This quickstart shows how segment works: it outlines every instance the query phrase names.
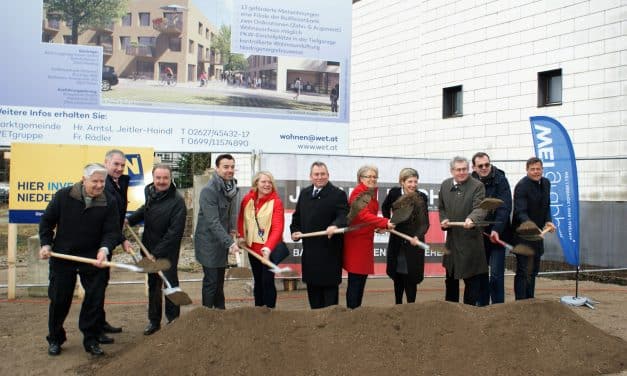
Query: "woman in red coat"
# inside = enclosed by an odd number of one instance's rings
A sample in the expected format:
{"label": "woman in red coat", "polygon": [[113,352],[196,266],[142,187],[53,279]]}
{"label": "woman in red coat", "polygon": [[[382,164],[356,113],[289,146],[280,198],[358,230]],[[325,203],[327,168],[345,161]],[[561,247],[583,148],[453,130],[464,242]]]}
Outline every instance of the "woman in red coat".
{"label": "woman in red coat", "polygon": [[[270,254],[282,240],[284,225],[284,210],[283,205],[276,191],[276,187],[273,176],[269,172],[261,171],[254,176],[250,192],[243,198],[238,218],[238,225],[239,243],[245,243],[245,246],[267,259],[269,259]],[[270,271],[268,267],[260,262],[257,258],[249,255],[250,263],[254,279],[254,290],[255,306],[266,306],[270,308],[275,308],[277,294],[274,282],[274,273]]]}
{"label": "woman in red coat", "polygon": [[[347,307],[352,309],[360,306],[361,304],[368,275],[374,273],[374,257],[373,253],[374,239],[374,229],[394,228],[394,226],[388,219],[378,216],[379,207],[377,197],[377,189],[378,170],[375,166],[361,166],[357,173],[357,185],[352,192],[349,199],[350,210],[348,219],[351,226],[367,224],[355,230],[346,233],[344,239],[343,267],[348,273],[348,284],[346,294]],[[357,207],[362,209],[356,211]]]}

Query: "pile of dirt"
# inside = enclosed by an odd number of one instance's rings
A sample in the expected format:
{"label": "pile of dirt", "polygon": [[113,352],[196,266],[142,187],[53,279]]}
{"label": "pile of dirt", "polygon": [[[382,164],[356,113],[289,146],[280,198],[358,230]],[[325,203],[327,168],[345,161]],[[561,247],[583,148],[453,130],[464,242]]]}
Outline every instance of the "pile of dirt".
{"label": "pile of dirt", "polygon": [[481,308],[444,302],[432,302],[380,308],[368,307],[352,310],[337,306],[315,311],[285,311],[260,308],[242,308],[220,311],[201,308],[195,309],[153,335],[112,357],[91,364],[78,373],[97,375],[283,375],[498,375],[585,375],[615,373],[626,368],[627,342],[607,334],[593,326],[559,303],[539,300],[530,300]]}

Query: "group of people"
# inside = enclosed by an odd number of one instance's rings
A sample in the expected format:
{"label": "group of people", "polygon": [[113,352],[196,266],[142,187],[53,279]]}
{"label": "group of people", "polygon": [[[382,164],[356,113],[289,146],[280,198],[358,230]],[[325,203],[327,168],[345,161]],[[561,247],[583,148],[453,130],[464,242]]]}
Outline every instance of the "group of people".
{"label": "group of people", "polygon": [[[101,356],[105,354],[100,345],[113,343],[114,339],[106,334],[122,332],[122,328],[113,326],[107,322],[104,309],[105,293],[109,278],[109,270],[102,262],[111,260],[111,253],[119,244],[128,253],[135,253],[130,242],[126,239],[122,230],[125,224],[132,226],[143,221],[144,227],[142,242],[154,257],[169,259],[173,267],[163,273],[173,285],[178,285],[176,266],[186,218],[186,206],[172,181],[171,167],[164,164],[156,164],[152,169],[153,182],[145,187],[145,204],[126,219],[129,176],[124,174],[127,156],[121,151],[116,149],[106,152],[104,164],[90,163],[84,167],[81,181],[56,192],[41,218],[39,226],[40,247],[39,256],[43,259],[50,259],[48,296],[50,300],[48,320],[48,353],[53,356],[61,354],[63,344],[67,338],[63,325],[70,308],[77,277],[79,277],[85,293],[79,316],[79,328],[83,335],[83,344],[85,351],[95,356]],[[151,334],[159,329],[162,315],[162,282],[158,274],[149,274],[148,280],[149,290],[148,325],[143,334]],[[180,315],[179,307],[166,300],[165,312],[168,323]],[[54,253],[96,259],[91,264],[54,257]]]}
{"label": "group of people", "polygon": [[[111,260],[111,251],[120,244],[126,252],[135,253],[123,234],[122,228],[144,222],[142,242],[155,258],[167,258],[173,267],[163,273],[172,286],[178,286],[177,265],[186,216],[185,203],[172,181],[170,166],[158,164],[152,170],[153,182],[145,187],[145,204],[126,218],[128,176],[124,175],[125,155],[120,150],[110,150],[105,157],[105,164],[92,163],[84,167],[82,181],[56,192],[40,222],[41,258],[50,258],[52,251],[96,259],[93,265],[51,257],[50,264],[48,353],[58,356],[66,338],[63,323],[69,311],[77,275],[86,291],[79,319],[85,350],[94,355],[105,354],[99,345],[114,342],[106,334],[122,331],[106,322],[103,300],[109,274],[102,261]],[[419,172],[412,168],[403,168],[399,174],[399,186],[389,190],[381,206],[383,217],[378,216],[378,168],[370,165],[360,167],[356,175],[356,185],[349,195],[329,181],[329,172],[325,163],[316,160],[310,167],[310,185],[300,192],[290,226],[292,241],[302,241],[302,278],[306,285],[310,308],[316,309],[339,304],[339,289],[343,269],[347,271],[346,307],[353,309],[361,306],[368,275],[374,273],[374,232],[390,231],[386,272],[393,281],[396,304],[415,302],[418,284],[423,280],[425,256],[420,246],[429,227],[428,197],[418,190]],[[527,175],[515,187],[513,199],[505,173],[491,164],[489,156],[481,152],[472,156],[472,175],[469,161],[461,156],[450,161],[451,177],[442,182],[439,194],[440,227],[446,232],[446,247],[449,252],[444,256],[446,301],[459,301],[459,279],[465,282],[463,303],[479,306],[504,302],[504,241],[525,243],[535,250],[534,257],[516,254],[517,262],[514,291],[517,299],[533,298],[535,282],[543,249],[542,240],[532,241],[517,237],[512,229],[527,221],[554,230],[550,215],[550,183],[542,175],[542,160],[530,157],[526,165]],[[200,194],[194,241],[195,257],[203,267],[202,306],[225,310],[224,280],[229,253],[248,253],[254,280],[254,306],[276,307],[277,294],[269,260],[286,248],[282,238],[285,225],[284,210],[273,175],[267,171],[260,171],[253,177],[251,190],[242,197],[235,176],[235,158],[229,154],[220,154],[215,161],[215,169]],[[149,274],[149,323],[143,334],[151,335],[160,329],[162,317],[162,280],[158,274]],[[180,308],[166,299],[165,314],[168,323],[180,316]],[[488,212],[480,205],[486,197],[499,198],[503,203],[496,210]],[[312,232],[324,232],[324,236],[306,236]]]}

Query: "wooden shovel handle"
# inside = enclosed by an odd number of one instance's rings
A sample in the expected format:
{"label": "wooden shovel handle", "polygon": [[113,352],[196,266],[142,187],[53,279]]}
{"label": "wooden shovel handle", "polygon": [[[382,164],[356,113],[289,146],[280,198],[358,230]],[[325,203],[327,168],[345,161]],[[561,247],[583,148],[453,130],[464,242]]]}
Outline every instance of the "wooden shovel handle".
{"label": "wooden shovel handle", "polygon": [[327,234],[326,230],[320,230],[322,231],[318,231],[306,233],[301,234],[299,238],[304,238],[322,236],[327,235]]}
{"label": "wooden shovel handle", "polygon": [[[97,259],[83,257],[72,255],[64,254],[62,253],[50,252],[50,255],[54,257],[68,260],[83,263],[94,265],[97,263]],[[103,261],[102,264],[103,265],[108,267],[117,266],[117,263],[112,262],[108,261]]]}
{"label": "wooden shovel handle", "polygon": [[138,236],[135,232],[130,225],[126,224],[127,228],[135,240],[139,245],[141,250],[143,251],[144,255],[153,261],[156,259],[154,257],[143,244]]}
{"label": "wooden shovel handle", "polygon": [[279,269],[277,265],[273,263],[269,260],[263,257],[246,246],[240,245],[239,247],[245,250],[259,260],[259,261],[273,269]]}
{"label": "wooden shovel handle", "polygon": [[[406,234],[394,229],[388,229],[389,232],[406,240],[411,243],[414,239],[414,238]],[[427,244],[422,242],[418,239],[418,246],[423,249],[430,249],[430,248]]]}

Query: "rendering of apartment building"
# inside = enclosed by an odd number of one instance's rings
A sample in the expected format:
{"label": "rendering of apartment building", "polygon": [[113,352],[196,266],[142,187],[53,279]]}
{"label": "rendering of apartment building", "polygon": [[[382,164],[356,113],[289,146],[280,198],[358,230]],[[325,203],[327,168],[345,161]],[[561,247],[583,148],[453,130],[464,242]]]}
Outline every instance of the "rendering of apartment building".
{"label": "rendering of apartment building", "polygon": [[[120,77],[136,77],[158,80],[168,67],[174,72],[178,82],[197,81],[202,72],[206,72],[209,78],[221,76],[222,69],[220,51],[211,47],[211,42],[217,32],[206,16],[190,0],[131,0],[126,14],[120,19],[104,27],[88,29],[79,34],[78,44],[103,46],[103,64],[113,66]],[[54,43],[71,43],[71,21],[63,22],[58,15],[44,13],[42,41]]]}
{"label": "rendering of apartment building", "polygon": [[247,58],[248,64],[248,74],[255,83],[256,78],[261,78],[261,88],[282,91],[293,91],[296,80],[300,78],[301,84],[301,92],[308,93],[328,94],[335,85],[339,83],[340,68],[339,63],[319,60],[284,57],[252,55]]}

